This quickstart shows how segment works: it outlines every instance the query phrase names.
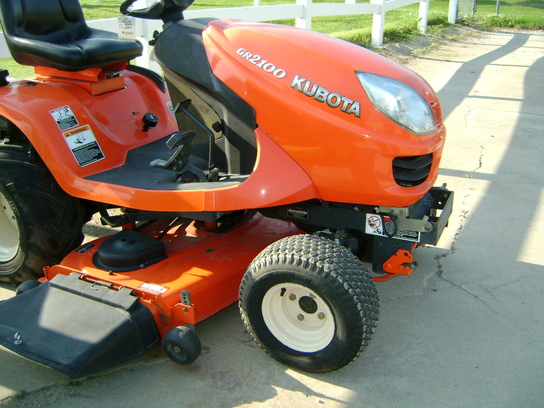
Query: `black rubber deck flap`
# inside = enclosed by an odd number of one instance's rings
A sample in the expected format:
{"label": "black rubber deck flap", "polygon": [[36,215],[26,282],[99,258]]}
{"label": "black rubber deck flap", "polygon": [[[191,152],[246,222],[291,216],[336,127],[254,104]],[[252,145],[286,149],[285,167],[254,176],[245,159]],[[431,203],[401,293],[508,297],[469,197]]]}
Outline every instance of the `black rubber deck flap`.
{"label": "black rubber deck flap", "polygon": [[49,283],[52,287],[61,289],[65,291],[95,300],[101,303],[130,311],[134,308],[139,305],[138,297],[132,295],[132,291],[128,288],[122,288],[119,290],[113,290],[104,284],[96,283],[92,284],[84,280],[80,280],[80,273],[73,273],[68,275],[57,274]]}
{"label": "black rubber deck flap", "polygon": [[[135,297],[128,292],[118,292],[119,299],[112,302],[124,307],[116,307],[93,298],[64,290],[61,286],[46,282],[35,288],[0,303],[0,344],[16,353],[42,364],[49,366],[64,372],[73,378],[81,377],[121,363],[142,354],[159,342],[160,338],[152,315],[148,308],[138,302],[134,303],[131,299],[121,299],[121,297]],[[91,287],[91,283],[80,281]],[[83,288],[82,293],[89,292]],[[105,288],[111,292],[115,290]]]}

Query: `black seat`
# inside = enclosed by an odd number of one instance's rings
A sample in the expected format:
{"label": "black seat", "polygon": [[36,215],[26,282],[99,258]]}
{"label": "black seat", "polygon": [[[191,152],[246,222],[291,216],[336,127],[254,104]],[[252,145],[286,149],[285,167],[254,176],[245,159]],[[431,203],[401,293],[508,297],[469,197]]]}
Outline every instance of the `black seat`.
{"label": "black seat", "polygon": [[42,66],[69,71],[76,71],[123,61],[129,60],[142,54],[143,47],[137,40],[119,40],[116,34],[101,30],[89,28],[85,22],[82,10],[78,0],[0,0],[0,17],[5,37],[12,56],[21,65]]}

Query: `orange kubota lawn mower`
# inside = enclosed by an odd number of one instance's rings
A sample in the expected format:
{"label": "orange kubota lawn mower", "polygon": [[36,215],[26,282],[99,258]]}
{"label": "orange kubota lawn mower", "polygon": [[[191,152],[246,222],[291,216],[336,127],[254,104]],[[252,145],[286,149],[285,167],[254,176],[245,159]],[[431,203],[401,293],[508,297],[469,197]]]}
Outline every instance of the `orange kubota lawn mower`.
{"label": "orange kubota lawn mower", "polygon": [[[379,304],[374,280],[412,272],[413,252],[418,245],[436,244],[450,216],[453,194],[444,187],[434,187],[445,136],[439,101],[430,86],[414,72],[358,46],[313,32],[280,25],[216,19],[184,20],[183,12],[194,0],[159,0],[146,9],[132,9],[133,0],[123,2],[121,12],[138,18],[163,20],[163,30],[150,41],[164,77],[128,62],[142,53],[141,43],[87,27],[78,0],[1,0],[0,17],[8,46],[16,62],[35,67],[35,79],[12,80],[4,69],[0,87],[0,279],[19,284],[16,296],[0,303],[0,344],[19,354],[77,377],[123,362],[161,343],[168,357],[181,364],[192,363],[201,353],[194,325],[238,300],[244,324],[260,346],[274,358],[301,371],[324,372],[339,369],[354,360],[369,342],[377,325]],[[97,212],[108,226],[123,227],[118,233],[82,245],[82,226]],[[371,263],[374,274],[367,271],[363,262]]]}

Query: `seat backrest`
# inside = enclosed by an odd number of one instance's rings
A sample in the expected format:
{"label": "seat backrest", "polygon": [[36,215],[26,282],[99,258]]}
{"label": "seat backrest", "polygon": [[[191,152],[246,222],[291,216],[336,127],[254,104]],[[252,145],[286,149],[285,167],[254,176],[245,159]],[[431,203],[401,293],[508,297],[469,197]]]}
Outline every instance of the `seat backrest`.
{"label": "seat backrest", "polygon": [[40,66],[55,68],[60,70],[77,71],[92,67],[101,66],[123,61],[128,61],[142,54],[142,46],[137,40],[119,40],[116,34],[88,27],[85,21],[82,9],[78,0],[0,0],[0,19],[2,23],[5,37],[12,56],[17,62],[23,65]]}
{"label": "seat backrest", "polygon": [[82,31],[86,31],[87,27],[81,6],[78,0],[1,0],[0,4],[1,11],[2,23],[7,35],[31,39],[39,39],[43,41],[60,42],[68,42],[79,36],[84,35]]}

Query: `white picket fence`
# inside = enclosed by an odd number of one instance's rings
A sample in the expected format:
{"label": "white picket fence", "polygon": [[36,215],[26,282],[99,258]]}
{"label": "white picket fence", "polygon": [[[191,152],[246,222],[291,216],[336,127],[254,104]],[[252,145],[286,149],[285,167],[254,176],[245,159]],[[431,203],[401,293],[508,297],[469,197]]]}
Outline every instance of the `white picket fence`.
{"label": "white picket fence", "polygon": [[[254,6],[240,7],[232,7],[196,10],[187,10],[184,14],[187,19],[206,17],[212,17],[228,19],[239,19],[251,21],[266,21],[288,19],[295,19],[297,28],[312,29],[312,17],[329,16],[373,14],[372,33],[372,46],[379,46],[383,44],[384,28],[386,13],[391,10],[407,6],[419,2],[418,28],[422,33],[426,33],[427,28],[429,5],[430,0],[372,0],[368,3],[358,3],[354,0],[346,0],[342,3],[315,3],[311,0],[294,0],[293,4],[273,5],[262,5],[260,0],[254,0]],[[134,33],[136,37],[141,37],[147,40],[151,38],[154,30],[161,30],[162,22],[151,20],[134,19]],[[89,21],[88,26],[118,33],[118,18],[113,18]],[[3,34],[0,38],[0,58],[5,58],[10,56]],[[156,0],[139,0],[134,4],[135,8],[142,8],[152,4]],[[139,65],[149,66],[149,61],[144,57],[138,60]]]}

